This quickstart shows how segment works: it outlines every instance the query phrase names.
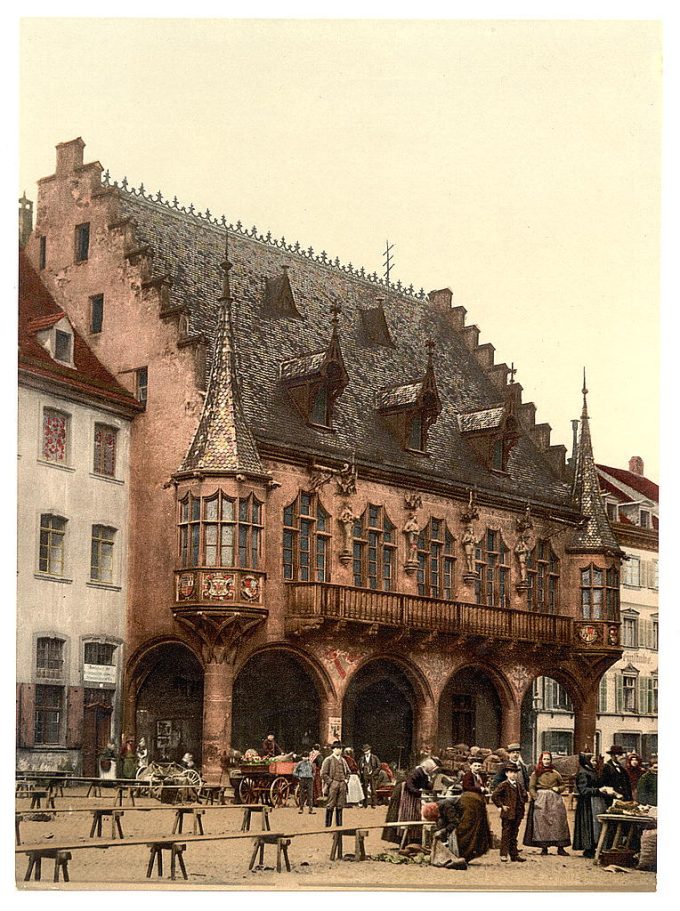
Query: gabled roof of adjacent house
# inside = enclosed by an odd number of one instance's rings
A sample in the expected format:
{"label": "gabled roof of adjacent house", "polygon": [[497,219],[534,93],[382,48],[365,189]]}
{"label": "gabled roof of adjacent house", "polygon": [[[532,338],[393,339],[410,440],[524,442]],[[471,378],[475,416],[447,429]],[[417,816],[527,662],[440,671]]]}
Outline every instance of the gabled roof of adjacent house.
{"label": "gabled roof of adjacent house", "polygon": [[652,501],[658,504],[659,500],[659,485],[647,478],[624,469],[598,464],[597,467],[601,472],[605,472],[610,478],[602,479],[602,473],[599,478],[605,481],[613,494],[618,495],[622,501],[633,501],[633,497],[619,486],[612,482],[612,480],[621,482],[638,493],[641,497]]}
{"label": "gabled roof of adjacent house", "polygon": [[56,361],[40,342],[37,337],[40,332],[50,328],[68,316],[45,287],[24,253],[19,251],[19,266],[18,364],[20,373],[29,374],[55,384],[55,391],[68,395],[69,391],[93,397],[135,411],[142,410],[142,406],[129,391],[125,389],[97,358],[77,331],[73,330],[73,367]]}
{"label": "gabled roof of adjacent house", "polygon": [[[500,392],[470,351],[461,333],[454,330],[449,314],[426,299],[371,284],[368,280],[256,238],[229,232],[229,258],[234,264],[231,276],[234,364],[240,380],[243,414],[258,446],[271,445],[318,459],[356,459],[358,463],[432,479],[434,483],[474,486],[514,498],[571,508],[570,491],[529,436],[523,433],[510,456],[507,474],[489,472],[459,430],[458,415],[497,407]],[[172,305],[186,308],[190,332],[203,334],[213,342],[206,353],[210,364],[219,331],[221,276],[219,265],[223,258],[225,230],[217,224],[119,187],[120,215],[134,219],[136,244],[152,249],[154,274],[170,276]],[[349,381],[335,403],[332,432],[315,429],[305,423],[280,372],[282,363],[294,373],[315,368],[308,355],[327,349],[329,327],[328,312],[335,301],[343,307],[338,320],[338,338]],[[426,456],[405,450],[376,408],[376,391],[400,388],[423,374],[423,352],[429,339],[436,341],[433,369],[442,410],[429,432]],[[297,313],[289,315],[271,304],[271,286],[286,270]],[[378,306],[383,310],[386,329],[377,345],[368,340],[365,312]]]}

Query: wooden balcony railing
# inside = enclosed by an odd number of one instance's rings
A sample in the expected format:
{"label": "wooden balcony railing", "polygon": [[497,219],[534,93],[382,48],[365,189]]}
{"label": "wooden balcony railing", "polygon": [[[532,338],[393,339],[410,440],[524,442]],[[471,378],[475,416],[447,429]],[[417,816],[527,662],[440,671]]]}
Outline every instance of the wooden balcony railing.
{"label": "wooden balcony railing", "polygon": [[287,582],[287,611],[289,616],[369,623],[392,627],[494,638],[564,645],[572,645],[576,642],[573,618],[460,602],[446,601],[392,592],[377,592],[327,583]]}

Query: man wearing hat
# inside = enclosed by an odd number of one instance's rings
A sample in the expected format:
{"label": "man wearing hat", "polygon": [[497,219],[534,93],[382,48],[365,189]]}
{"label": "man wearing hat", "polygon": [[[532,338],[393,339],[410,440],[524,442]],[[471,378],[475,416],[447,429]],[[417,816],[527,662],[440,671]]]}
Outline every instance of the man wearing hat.
{"label": "man wearing hat", "polygon": [[350,770],[342,755],[342,744],[339,740],[332,743],[332,753],[324,759],[320,774],[327,800],[326,804],[325,827],[332,826],[333,811],[335,808],[335,821],[337,826],[342,825],[342,811],[347,802],[347,793]]}
{"label": "man wearing hat", "polygon": [[611,789],[614,793],[605,792],[604,797],[608,807],[610,806],[617,795],[627,801],[632,800],[632,791],[630,779],[624,767],[620,761],[625,752],[622,746],[614,744],[607,753],[610,757],[603,767],[601,781],[602,786]]}
{"label": "man wearing hat", "polygon": [[501,809],[501,820],[502,830],[501,835],[500,858],[502,862],[523,862],[526,860],[519,856],[518,839],[519,828],[525,812],[525,805],[528,798],[526,789],[520,779],[520,771],[518,765],[511,762],[503,763],[502,769],[505,779],[493,792],[491,796],[493,803]]}
{"label": "man wearing hat", "polygon": [[372,809],[376,807],[377,799],[377,793],[381,764],[379,759],[372,751],[371,744],[365,743],[362,748],[362,753],[358,761],[359,773],[362,782],[364,793],[364,800],[363,805],[365,809],[368,806],[369,790]]}
{"label": "man wearing hat", "polygon": [[[518,780],[522,782],[525,790],[528,790],[530,775],[529,769],[523,761],[520,754],[521,746],[518,742],[514,742],[507,745],[508,758],[508,762],[515,764],[518,768]],[[502,763],[492,782],[492,788],[496,788],[506,780]]]}

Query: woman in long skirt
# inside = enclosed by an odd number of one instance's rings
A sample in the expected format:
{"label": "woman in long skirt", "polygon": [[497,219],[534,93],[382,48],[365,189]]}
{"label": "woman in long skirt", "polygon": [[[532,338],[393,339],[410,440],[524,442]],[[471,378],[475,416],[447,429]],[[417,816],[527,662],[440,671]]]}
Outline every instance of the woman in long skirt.
{"label": "woman in long skirt", "polygon": [[[422,793],[431,787],[431,776],[438,764],[431,758],[426,758],[406,777],[400,792],[397,817],[398,822],[421,821],[422,815]],[[397,827],[383,830],[383,839],[397,843],[401,842],[401,831]],[[420,841],[422,832],[419,828],[409,828],[406,842]],[[387,821],[392,821],[388,818],[393,805],[391,800]],[[392,801],[397,796],[393,793]]]}
{"label": "woman in long skirt", "polygon": [[567,787],[559,773],[552,765],[552,754],[545,750],[541,755],[529,783],[529,791],[530,801],[523,843],[527,846],[542,847],[541,855],[547,855],[549,846],[556,846],[558,855],[567,856],[565,849],[571,842],[565,806],[561,795]]}
{"label": "woman in long skirt", "polygon": [[364,796],[364,792],[358,774],[358,767],[353,755],[353,750],[350,746],[344,749],[344,758],[350,770],[350,775],[348,783],[348,790],[347,801],[348,805],[358,805],[363,804]]}
{"label": "woman in long skirt", "polygon": [[604,789],[600,784],[597,774],[592,764],[592,753],[579,753],[579,770],[576,776],[575,787],[577,798],[575,817],[573,846],[574,850],[582,850],[584,858],[594,858],[601,827],[597,816],[606,811],[606,804],[603,797]]}

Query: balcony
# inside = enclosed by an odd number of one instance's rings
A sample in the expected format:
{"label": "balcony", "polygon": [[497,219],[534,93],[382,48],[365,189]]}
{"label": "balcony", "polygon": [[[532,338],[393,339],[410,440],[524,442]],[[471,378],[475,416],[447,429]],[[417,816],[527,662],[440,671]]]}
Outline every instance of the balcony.
{"label": "balcony", "polygon": [[572,618],[461,602],[447,601],[398,593],[373,591],[325,583],[287,582],[287,616],[305,621],[303,625],[316,626],[325,621],[348,622],[372,625],[374,629],[385,628],[407,629],[428,634],[438,633],[460,637],[465,636],[499,640],[517,641],[561,647],[594,648],[610,648],[618,646],[618,622],[596,621],[576,621]]}

